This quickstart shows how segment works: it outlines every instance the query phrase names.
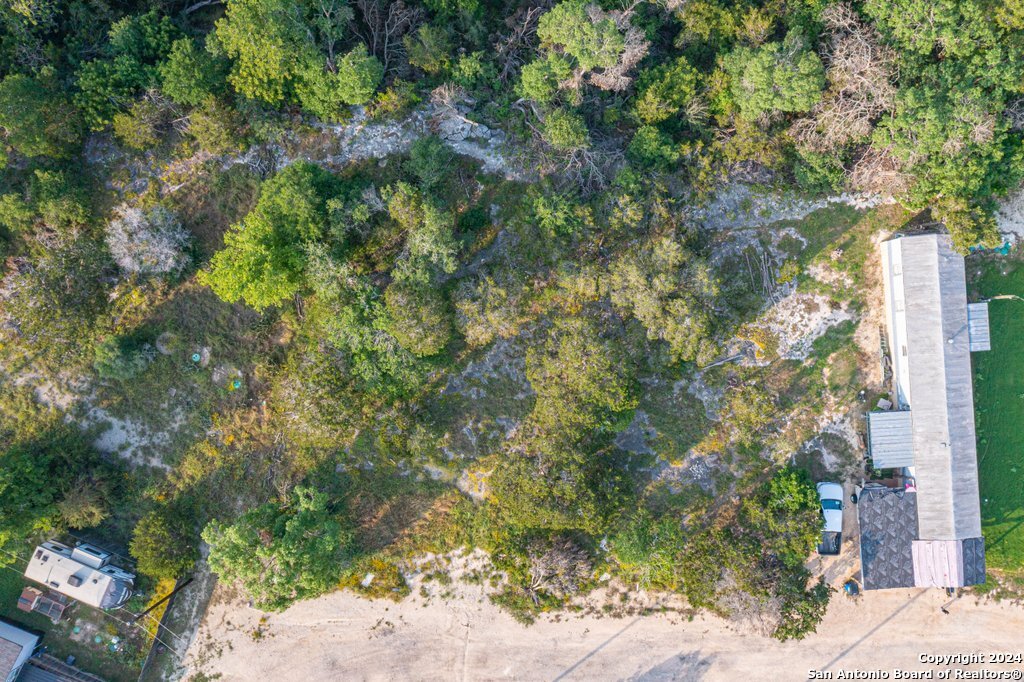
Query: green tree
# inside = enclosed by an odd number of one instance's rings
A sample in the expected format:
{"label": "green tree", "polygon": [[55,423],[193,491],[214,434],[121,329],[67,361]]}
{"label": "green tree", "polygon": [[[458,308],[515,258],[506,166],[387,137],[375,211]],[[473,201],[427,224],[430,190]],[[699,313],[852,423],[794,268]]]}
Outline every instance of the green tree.
{"label": "green tree", "polygon": [[452,338],[452,327],[450,306],[443,294],[435,287],[398,281],[390,285],[385,292],[385,300],[390,320],[388,330],[404,349],[420,357],[434,355],[443,350]]}
{"label": "green tree", "polygon": [[159,143],[166,121],[166,110],[156,102],[147,98],[136,102],[131,105],[129,110],[115,113],[112,120],[114,134],[120,142],[133,149],[143,151],[156,147]]}
{"label": "green tree", "polygon": [[719,282],[707,263],[693,254],[672,236],[656,237],[626,253],[611,265],[608,287],[611,300],[620,310],[636,318],[646,330],[648,338],[661,340],[667,343],[674,358],[685,361],[707,359],[715,326],[715,308],[720,290]]}
{"label": "green tree", "polygon": [[678,558],[687,540],[680,520],[671,514],[657,518],[644,508],[624,520],[619,529],[610,538],[610,546],[615,560],[629,581],[637,583],[645,589],[675,590],[680,587]]}
{"label": "green tree", "polygon": [[134,527],[129,547],[131,554],[136,560],[139,571],[145,575],[157,578],[179,578],[192,568],[199,557],[196,535],[189,518],[179,510],[162,506],[144,515]]}
{"label": "green tree", "polygon": [[182,38],[173,43],[166,59],[159,66],[162,91],[173,101],[181,105],[199,106],[212,97],[222,94],[229,67],[226,60],[198,47],[195,41],[189,38]]}
{"label": "green tree", "polygon": [[412,145],[409,152],[409,159],[404,165],[405,169],[417,178],[419,186],[424,190],[429,192],[438,186],[445,178],[450,171],[455,155],[451,148],[435,135],[431,135],[416,140]]}
{"label": "green tree", "polygon": [[120,381],[126,381],[134,378],[143,372],[155,357],[155,350],[147,344],[139,344],[128,338],[111,336],[103,339],[96,344],[94,349],[95,357],[93,366],[98,376],[102,379],[110,379]]}
{"label": "green tree", "polygon": [[677,145],[673,143],[671,137],[654,126],[645,125],[638,128],[627,149],[627,156],[634,162],[640,166],[654,170],[667,170],[671,168],[679,161],[680,153]]}
{"label": "green tree", "polygon": [[[314,338],[310,340],[321,352],[330,351],[329,361],[335,366],[327,372],[327,377],[339,370],[346,380],[354,380],[354,399],[360,400],[384,398],[388,402],[409,397],[423,385],[430,366],[402,347],[389,332],[392,322],[383,297],[368,276],[355,273],[351,265],[339,262],[331,256],[325,244],[312,244],[307,247],[309,270],[307,277],[314,295],[312,305],[307,307],[308,325]],[[311,364],[320,367],[324,362],[314,356]],[[335,386],[334,391],[345,393],[349,388]]]}
{"label": "green tree", "polygon": [[585,122],[581,116],[568,109],[558,108],[548,113],[543,123],[543,139],[556,150],[569,151],[584,149],[590,146],[589,132]]}
{"label": "green tree", "polygon": [[40,366],[49,368],[73,366],[77,362],[92,360],[86,356],[91,349],[88,340],[93,338],[97,320],[108,307],[108,284],[111,274],[109,257],[91,240],[78,240],[60,244],[31,260],[30,267],[10,277],[11,292],[0,311],[0,317],[7,327],[2,337],[8,351],[18,348],[21,352],[32,355]]}
{"label": "green tree", "polygon": [[699,74],[683,56],[670,63],[661,65],[643,72],[638,80],[636,97],[633,107],[638,118],[645,124],[656,124],[676,116],[696,95]]}
{"label": "green tree", "polygon": [[623,353],[620,343],[604,335],[594,320],[589,317],[573,317],[556,321],[544,344],[527,350],[526,375],[536,395],[532,418],[546,435],[568,441],[582,438],[594,429],[612,430],[619,421],[619,415],[636,407],[637,393],[633,369]]}
{"label": "green tree", "polygon": [[225,301],[233,302],[243,300],[252,307],[262,309],[285,301],[301,290],[306,260],[304,246],[322,237],[328,226],[327,200],[338,191],[338,181],[329,173],[313,163],[300,162],[289,166],[264,184],[259,201],[242,222],[232,227],[225,236],[225,247],[212,258],[209,269],[200,273],[199,279]]}
{"label": "green tree", "polygon": [[[98,481],[107,471],[77,426],[65,422],[61,413],[38,405],[30,389],[12,387],[0,397],[0,550],[0,566],[9,565],[13,560],[8,553],[20,550],[26,541],[37,539],[40,535],[63,529],[62,502],[66,512],[77,506],[72,498],[78,481],[89,475]],[[73,520],[84,520],[83,516]]]}
{"label": "green tree", "polygon": [[160,14],[156,9],[143,14],[125,17],[115,22],[111,27],[109,33],[109,51],[114,55],[123,55],[131,58],[141,64],[153,66],[167,55],[174,41],[181,34],[169,16]]}
{"label": "green tree", "polygon": [[[51,531],[55,526],[58,518],[57,495],[51,479],[54,456],[45,447],[41,448],[31,444],[7,444],[0,451],[0,524],[0,547],[10,551],[12,544],[38,533]],[[0,565],[11,564],[10,556],[0,556]]]}
{"label": "green tree", "polygon": [[745,532],[751,533],[762,547],[778,557],[787,567],[794,568],[802,566],[815,547],[820,538],[820,527],[819,504],[817,494],[805,471],[787,467],[780,470],[754,494],[745,499],[742,505],[739,526]]}
{"label": "green tree", "polygon": [[537,59],[527,64],[522,68],[518,88],[519,92],[522,96],[536,101],[543,104],[553,101],[559,89],[559,84],[569,78],[572,73],[572,65],[566,57],[557,53],[548,53],[546,57]]}
{"label": "green tree", "polygon": [[152,77],[145,67],[129,56],[120,54],[112,59],[97,59],[82,64],[76,73],[78,90],[74,96],[74,103],[80,109],[85,120],[92,130],[101,130],[112,122],[114,114],[132,101],[137,93],[152,82]]}
{"label": "green tree", "polygon": [[966,254],[974,247],[996,248],[1003,243],[995,217],[991,212],[962,198],[954,197],[939,197],[932,206],[932,214],[934,218],[944,224],[949,231],[955,248],[961,253]]}
{"label": "green tree", "polygon": [[283,610],[298,600],[315,597],[337,586],[353,543],[353,535],[340,524],[329,510],[327,496],[311,488],[297,487],[285,505],[264,504],[243,514],[234,524],[224,524],[214,521],[203,530],[202,537],[210,545],[209,566],[223,581],[238,583],[251,597],[258,608],[276,611]]}
{"label": "green tree", "polygon": [[200,148],[212,154],[224,154],[240,151],[244,148],[244,137],[242,133],[244,119],[234,109],[211,96],[203,101],[200,106],[193,110],[189,116],[188,133]]}
{"label": "green tree", "polygon": [[232,61],[229,80],[236,91],[247,97],[274,105],[281,104],[290,95],[294,81],[304,70],[318,66],[314,48],[302,21],[303,3],[290,0],[228,0],[224,17],[216,21],[215,40],[209,46],[216,50],[222,50]]}
{"label": "green tree", "polygon": [[529,452],[505,455],[488,481],[491,498],[503,525],[517,532],[531,529],[580,531],[595,534],[603,532],[616,506],[628,500],[623,482],[624,472],[614,461],[611,451],[589,452],[561,446],[542,439],[528,443]]}
{"label": "green tree", "polygon": [[57,509],[62,523],[73,529],[82,529],[96,527],[109,516],[110,487],[105,480],[96,478],[90,475],[82,475],[63,491],[62,498],[57,504]]}
{"label": "green tree", "polygon": [[991,91],[973,84],[969,78],[970,70],[956,64],[945,64],[927,69],[920,83],[899,90],[895,111],[876,127],[872,145],[896,157],[913,179],[905,198],[913,207],[922,208],[940,196],[938,211],[947,221],[960,250],[980,243],[991,245],[999,239],[990,220],[974,209],[985,204],[994,195],[1002,194],[1017,186],[1024,175],[1024,151],[1019,134],[1012,133],[1001,113],[1007,94],[998,90]]}
{"label": "green tree", "polygon": [[867,0],[864,5],[865,11],[887,35],[903,49],[921,55],[929,55],[937,49],[945,56],[964,56],[977,52],[979,44],[992,44],[998,40],[998,33],[989,7],[984,3],[973,0]]}
{"label": "green tree", "polygon": [[40,76],[34,77],[18,74],[7,75],[0,84],[0,126],[3,130],[7,143],[19,153],[27,157],[44,156],[56,158],[66,158],[81,139],[82,128],[80,117],[52,72],[44,71]]}
{"label": "green tree", "polygon": [[789,32],[782,43],[770,43],[756,49],[740,46],[723,58],[723,64],[731,79],[732,96],[743,117],[749,120],[774,111],[789,112],[807,112],[820,100],[825,84],[824,68],[820,59],[807,45],[803,36],[798,30]]}
{"label": "green tree", "polygon": [[83,63],[76,72],[78,90],[73,99],[92,129],[99,130],[110,124],[115,113],[126,106],[142,90],[155,87],[159,84],[159,72],[156,65],[166,57],[179,33],[170,18],[153,10],[144,14],[123,18],[112,25],[101,57]]}
{"label": "green tree", "polygon": [[326,121],[339,120],[344,105],[364,104],[371,99],[383,76],[383,67],[375,57],[368,54],[365,46],[361,44],[340,59],[334,72],[314,59],[308,63],[296,85],[297,95],[304,109]]}
{"label": "green tree", "polygon": [[64,170],[45,170],[36,168],[25,178],[25,186],[22,193],[10,193],[0,197],[0,225],[4,225],[13,232],[26,232],[35,227],[45,227],[62,235],[69,235],[89,221],[90,214],[87,195],[77,179]]}
{"label": "green tree", "polygon": [[430,24],[424,24],[413,34],[407,34],[403,39],[410,64],[431,75],[437,75],[447,70],[451,65],[450,56],[454,50],[447,32],[444,28]]}
{"label": "green tree", "polygon": [[785,582],[785,587],[781,592],[781,612],[779,622],[773,631],[772,636],[781,641],[793,639],[799,640],[814,632],[826,613],[832,590],[822,577],[810,590],[805,587],[806,577],[803,572],[797,572]]}
{"label": "green tree", "polygon": [[369,54],[365,45],[359,44],[340,59],[337,66],[338,95],[342,102],[352,105],[359,104],[364,104],[370,100],[379,86],[384,74],[384,68],[377,58]]}
{"label": "green tree", "polygon": [[610,18],[604,18],[594,22],[589,15],[586,0],[566,0],[556,5],[539,19],[537,32],[543,44],[558,46],[575,59],[579,67],[585,71],[589,71],[595,68],[610,68],[616,64],[625,48],[624,38]]}
{"label": "green tree", "polygon": [[997,21],[1002,28],[1010,30],[1020,30],[1024,29],[1024,0],[1005,0],[996,10],[996,15]]}
{"label": "green tree", "polygon": [[577,205],[570,196],[562,194],[552,193],[535,196],[531,207],[534,220],[546,239],[572,237],[583,231],[592,221],[589,210],[584,206]]}
{"label": "green tree", "polygon": [[401,182],[387,190],[386,197],[389,216],[406,231],[407,256],[396,264],[394,275],[399,279],[428,283],[438,274],[450,274],[456,270],[458,246],[454,239],[454,216],[439,205],[437,201],[407,183]]}

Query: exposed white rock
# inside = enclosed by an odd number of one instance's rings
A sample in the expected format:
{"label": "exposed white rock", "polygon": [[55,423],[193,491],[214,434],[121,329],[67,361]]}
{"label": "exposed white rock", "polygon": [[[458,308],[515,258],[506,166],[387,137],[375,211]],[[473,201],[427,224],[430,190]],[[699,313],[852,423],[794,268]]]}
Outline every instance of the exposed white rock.
{"label": "exposed white rock", "polygon": [[858,209],[866,209],[895,202],[891,198],[865,193],[846,193],[814,200],[808,200],[795,195],[762,190],[745,183],[732,183],[718,193],[710,203],[695,210],[692,216],[697,223],[709,230],[720,230],[764,226],[783,220],[800,220],[815,211],[836,204],[845,204]]}

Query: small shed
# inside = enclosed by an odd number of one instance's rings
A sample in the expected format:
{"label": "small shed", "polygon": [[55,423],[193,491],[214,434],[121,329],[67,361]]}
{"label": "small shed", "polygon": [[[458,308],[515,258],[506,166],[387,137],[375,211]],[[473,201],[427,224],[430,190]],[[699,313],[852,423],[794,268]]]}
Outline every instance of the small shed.
{"label": "small shed", "polygon": [[868,413],[869,453],[875,468],[882,469],[910,467],[914,465],[913,426],[910,410],[898,410],[896,411],[876,411]]}
{"label": "small shed", "polygon": [[968,329],[970,344],[970,351],[973,352],[991,350],[991,341],[990,336],[988,303],[986,302],[968,304]]}
{"label": "small shed", "polygon": [[51,593],[45,593],[33,587],[25,587],[18,600],[17,609],[27,612],[37,612],[49,618],[52,622],[58,623],[68,606],[68,599],[62,595]]}

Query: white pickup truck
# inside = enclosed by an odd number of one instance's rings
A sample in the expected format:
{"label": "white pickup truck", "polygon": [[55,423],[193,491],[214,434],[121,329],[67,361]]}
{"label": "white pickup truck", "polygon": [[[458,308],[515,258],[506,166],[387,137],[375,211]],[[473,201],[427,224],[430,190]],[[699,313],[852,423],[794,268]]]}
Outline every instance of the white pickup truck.
{"label": "white pickup truck", "polygon": [[821,512],[823,519],[823,528],[822,539],[817,552],[821,555],[836,555],[840,553],[842,526],[843,504],[843,488],[841,484],[832,482],[821,482],[816,485],[819,498]]}

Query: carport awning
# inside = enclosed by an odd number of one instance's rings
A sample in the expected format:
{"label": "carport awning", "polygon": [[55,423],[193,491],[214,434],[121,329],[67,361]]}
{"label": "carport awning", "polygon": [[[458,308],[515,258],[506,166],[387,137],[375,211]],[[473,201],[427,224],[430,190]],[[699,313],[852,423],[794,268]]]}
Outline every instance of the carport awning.
{"label": "carport awning", "polygon": [[881,469],[909,467],[914,465],[913,437],[911,411],[907,410],[898,411],[878,411],[869,413],[869,451],[875,468]]}

